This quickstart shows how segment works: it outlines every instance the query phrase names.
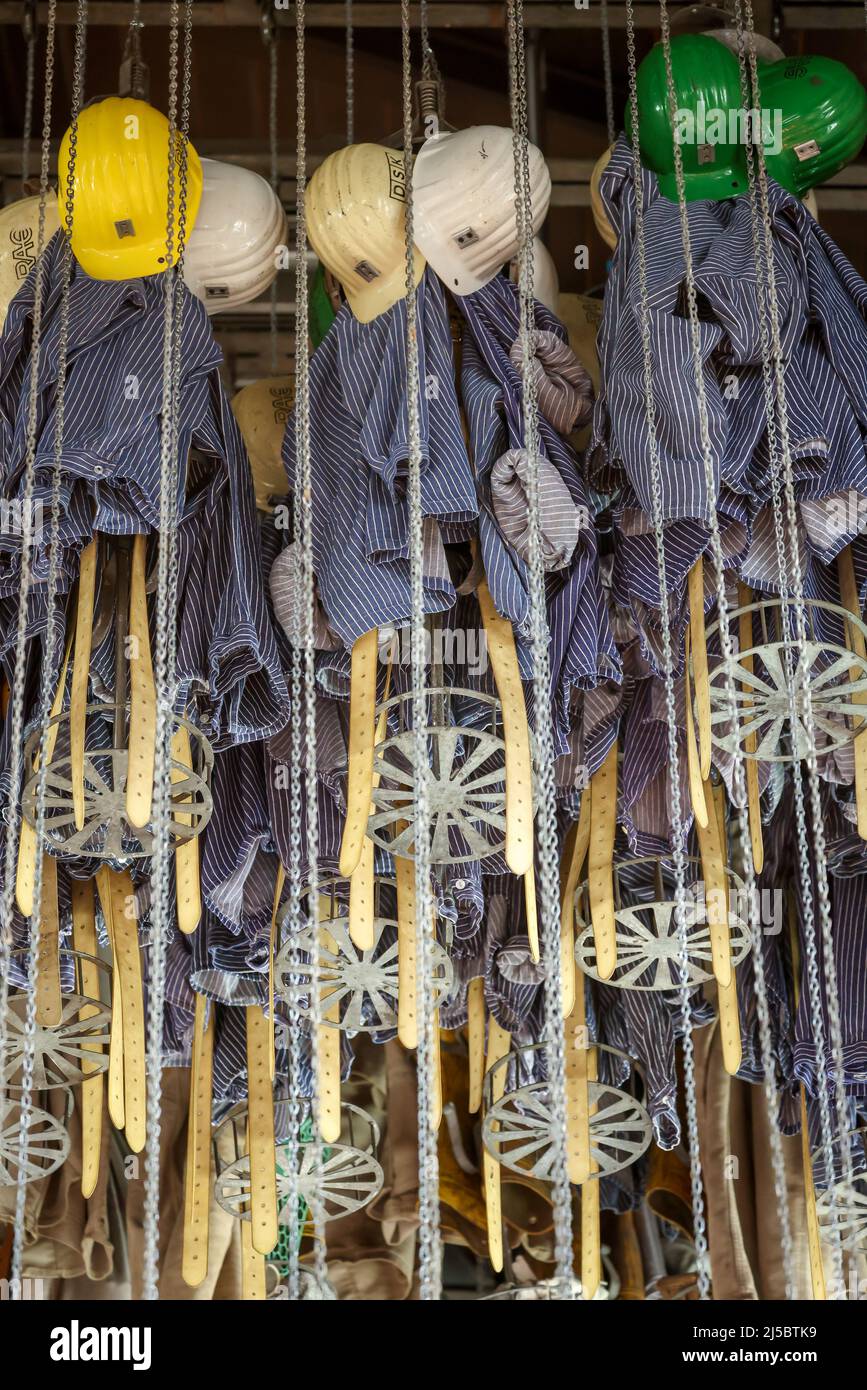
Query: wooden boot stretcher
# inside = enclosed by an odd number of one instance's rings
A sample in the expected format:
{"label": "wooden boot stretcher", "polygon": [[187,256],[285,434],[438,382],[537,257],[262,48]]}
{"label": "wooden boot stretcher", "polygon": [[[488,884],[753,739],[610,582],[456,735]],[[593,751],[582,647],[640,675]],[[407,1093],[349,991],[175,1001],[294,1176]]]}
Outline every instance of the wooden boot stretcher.
{"label": "wooden boot stretcher", "polygon": [[[853,748],[855,775],[855,795],[858,833],[861,839],[867,839],[867,725],[854,737]],[[850,545],[837,556],[837,563],[841,604],[858,619],[862,619],[862,610]],[[863,661],[867,658],[867,645],[860,629],[853,623],[847,625],[847,646]],[[858,704],[867,704],[867,690],[853,693],[852,700]],[[862,673],[857,666],[850,670],[850,678],[854,683],[862,679]]]}
{"label": "wooden boot stretcher", "polygon": [[[799,1087],[801,1127],[800,1132],[804,1182],[808,1244],[812,1296],[815,1301],[827,1301],[827,1291],[811,1151],[810,1144],[806,1089],[802,1082]],[[794,1010],[797,1015],[800,999],[800,955],[795,898],[790,892],[788,904],[788,922],[789,928]]]}

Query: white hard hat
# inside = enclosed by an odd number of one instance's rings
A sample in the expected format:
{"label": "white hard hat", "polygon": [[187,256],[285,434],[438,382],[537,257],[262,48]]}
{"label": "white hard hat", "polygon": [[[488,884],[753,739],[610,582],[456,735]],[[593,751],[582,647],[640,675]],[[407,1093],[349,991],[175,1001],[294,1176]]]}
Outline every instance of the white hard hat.
{"label": "white hard hat", "polygon": [[187,241],[184,260],[184,280],[191,292],[204,301],[209,314],[247,303],[256,298],[273,282],[278,270],[277,248],[286,245],[287,225],[285,213],[277,196],[266,180],[256,173],[238,166],[209,159],[202,159],[203,189],[195,226]]}
{"label": "white hard hat", "polygon": [[[413,174],[414,240],[438,276],[451,291],[463,297],[485,286],[514,255],[518,247],[512,130],[503,127],[479,126],[431,137],[417,154]],[[551,189],[550,173],[541,153],[533,144],[529,145],[529,176],[533,231],[537,233],[547,213]]]}
{"label": "white hard hat", "polygon": [[[554,260],[541,238],[535,237],[533,241],[533,294],[535,299],[544,305],[554,314],[558,314],[559,280]],[[510,263],[509,271],[511,279],[517,284],[519,277],[519,262],[516,256]]]}
{"label": "white hard hat", "polygon": [[246,447],[253,477],[257,508],[265,513],[272,510],[271,497],[286,495],[288,484],[282,458],[282,446],[287,422],[291,414],[295,397],[295,379],[287,376],[267,378],[251,384],[239,391],[230,403]]}
{"label": "white hard hat", "polygon": [[[4,323],[10,302],[22,285],[36,262],[40,196],[35,196],[19,200],[0,210],[0,330]],[[47,197],[45,206],[44,247],[60,226],[56,195],[52,191]]]}
{"label": "white hard hat", "polygon": [[[306,218],[309,240],[321,262],[339,280],[355,318],[364,323],[372,321],[406,296],[406,174],[403,154],[370,142],[346,147],[330,155],[314,173],[306,191]],[[414,252],[415,283],[420,282],[425,266],[421,252]]]}

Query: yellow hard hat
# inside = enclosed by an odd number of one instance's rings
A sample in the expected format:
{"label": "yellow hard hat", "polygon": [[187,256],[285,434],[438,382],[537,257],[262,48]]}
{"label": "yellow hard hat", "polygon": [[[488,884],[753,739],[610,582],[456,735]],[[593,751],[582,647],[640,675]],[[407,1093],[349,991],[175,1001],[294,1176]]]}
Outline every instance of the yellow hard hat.
{"label": "yellow hard hat", "polygon": [[[116,281],[155,274],[165,270],[168,214],[168,155],[169,127],[167,118],[148,103],[129,97],[107,97],[84,108],[78,118],[74,180],[74,198],[71,240],[73,252],[84,271],[95,279]],[[185,232],[188,237],[195,223],[202,190],[202,168],[195,148],[187,141],[186,205]],[[182,136],[178,131],[176,138],[173,259],[177,261]],[[58,162],[60,198],[64,200],[69,160],[69,130],[61,143]]]}
{"label": "yellow hard hat", "polygon": [[[306,193],[306,215],[309,240],[321,262],[340,281],[355,318],[366,324],[389,309],[405,296],[405,207],[407,179],[403,154],[373,143],[350,145],[329,156],[313,174]],[[426,262],[418,250],[414,249],[415,284],[419,284]]]}
{"label": "yellow hard hat", "polygon": [[[4,323],[9,305],[36,262],[40,197],[35,196],[19,200],[0,210],[0,331]],[[51,191],[46,198],[43,247],[60,228],[56,195]]]}
{"label": "yellow hard hat", "polygon": [[274,496],[284,496],[289,489],[282,457],[282,447],[286,424],[293,407],[295,396],[294,378],[283,376],[264,379],[246,386],[237,393],[231,403],[250,461],[257,507],[262,513],[273,510],[270,499]]}
{"label": "yellow hard hat", "polygon": [[616,247],[617,237],[604,209],[599,192],[601,177],[610,160],[613,146],[605,151],[597,161],[591,173],[590,184],[591,207],[593,218],[597,231],[604,242],[612,249]]}

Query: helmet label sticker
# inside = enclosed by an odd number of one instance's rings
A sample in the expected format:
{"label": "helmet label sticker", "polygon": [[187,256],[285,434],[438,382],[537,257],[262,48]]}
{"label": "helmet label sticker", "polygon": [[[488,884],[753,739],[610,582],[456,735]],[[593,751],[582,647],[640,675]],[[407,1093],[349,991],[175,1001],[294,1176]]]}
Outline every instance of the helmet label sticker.
{"label": "helmet label sticker", "polygon": [[370,283],[380,276],[381,272],[371,265],[368,261],[362,260],[355,265],[354,270],[360,277],[368,283]]}
{"label": "helmet label sticker", "polygon": [[794,152],[799,160],[802,161],[815,157],[820,154],[821,148],[815,140],[811,139],[794,147]]}
{"label": "helmet label sticker", "polygon": [[714,144],[702,144],[697,147],[698,165],[703,165],[714,164],[716,161],[716,150]]}
{"label": "helmet label sticker", "polygon": [[462,250],[471,245],[479,241],[479,235],[471,226],[453,235],[453,240],[460,250]]}
{"label": "helmet label sticker", "polygon": [[389,174],[389,197],[400,202],[406,202],[406,171],[403,156],[386,152],[386,158]]}
{"label": "helmet label sticker", "polygon": [[218,285],[205,285],[205,295],[207,299],[227,299],[230,294],[229,286],[224,284]]}
{"label": "helmet label sticker", "polygon": [[115,222],[114,225],[118,238],[122,239],[135,236],[135,228],[132,219],[123,219]]}

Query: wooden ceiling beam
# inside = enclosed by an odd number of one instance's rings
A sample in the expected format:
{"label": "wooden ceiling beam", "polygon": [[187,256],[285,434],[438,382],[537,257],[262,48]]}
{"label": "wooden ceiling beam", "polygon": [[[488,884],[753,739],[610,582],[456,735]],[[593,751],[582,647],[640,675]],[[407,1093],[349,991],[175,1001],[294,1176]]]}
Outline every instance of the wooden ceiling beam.
{"label": "wooden ceiling beam", "polygon": [[[861,0],[846,0],[842,3],[818,3],[814,0],[785,0],[781,7],[783,23],[788,30],[864,29],[864,9]],[[429,0],[428,21],[431,29],[502,29],[505,23],[503,3],[464,3],[460,0]],[[548,3],[543,0],[525,0],[524,11],[526,28],[586,30],[601,27],[601,7],[593,2],[584,10],[572,2]],[[194,23],[201,27],[259,27],[262,12],[256,0],[195,0]],[[400,24],[400,4],[395,0],[373,3],[357,0],[353,7],[354,28],[397,28]],[[129,0],[91,0],[88,19],[91,26],[128,26],[130,11]],[[345,7],[341,0],[321,4],[311,0],[306,6],[308,29],[345,27]],[[656,29],[659,22],[659,7],[655,0],[634,0],[635,20],[638,28]],[[143,5],[143,17],[147,25],[163,26],[169,23],[171,6],[161,0]],[[0,24],[21,25],[25,10],[23,0],[0,0]],[[625,29],[626,16],[624,0],[608,0],[609,21],[612,29]],[[77,7],[73,0],[58,0],[56,21],[62,25],[74,25]],[[274,7],[279,27],[295,25],[294,3]],[[45,24],[47,3],[37,4],[39,22]],[[419,5],[411,5],[413,25],[419,22]]]}

